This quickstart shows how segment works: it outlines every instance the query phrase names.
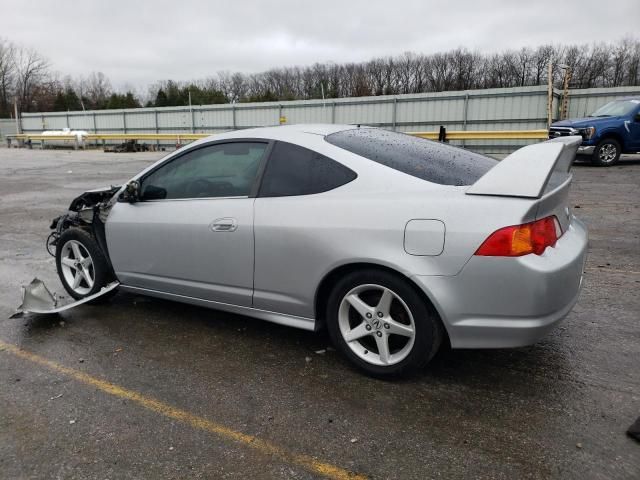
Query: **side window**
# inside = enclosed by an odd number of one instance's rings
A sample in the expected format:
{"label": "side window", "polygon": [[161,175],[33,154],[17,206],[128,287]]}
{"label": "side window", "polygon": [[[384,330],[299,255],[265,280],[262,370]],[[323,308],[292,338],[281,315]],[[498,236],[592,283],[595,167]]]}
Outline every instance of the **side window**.
{"label": "side window", "polygon": [[142,180],[141,191],[141,200],[200,198],[248,196],[255,179],[261,159],[267,147],[267,143],[239,142],[207,146],[191,151],[160,167]]}
{"label": "side window", "polygon": [[276,142],[267,164],[262,181],[259,197],[268,197],[304,195],[319,193],[331,190],[354,180],[357,176],[354,172],[341,164],[329,158],[311,150],[292,144],[284,142]]}

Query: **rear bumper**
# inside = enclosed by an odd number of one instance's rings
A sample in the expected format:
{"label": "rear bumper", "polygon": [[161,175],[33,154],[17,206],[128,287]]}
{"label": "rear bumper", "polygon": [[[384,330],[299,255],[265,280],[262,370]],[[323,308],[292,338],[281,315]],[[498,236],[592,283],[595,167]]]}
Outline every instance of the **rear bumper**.
{"label": "rear bumper", "polygon": [[501,348],[525,346],[537,342],[558,324],[571,310],[578,298],[581,286],[588,240],[586,226],[573,217],[569,228],[553,248],[548,248],[540,257],[534,254],[513,258],[473,256],[458,275],[449,277],[415,276],[415,280],[433,300],[443,320],[453,348]]}

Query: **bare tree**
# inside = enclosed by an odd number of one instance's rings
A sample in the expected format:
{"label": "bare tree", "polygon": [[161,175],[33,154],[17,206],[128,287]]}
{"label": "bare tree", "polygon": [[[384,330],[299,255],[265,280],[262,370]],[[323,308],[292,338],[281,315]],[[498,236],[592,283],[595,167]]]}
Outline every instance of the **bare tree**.
{"label": "bare tree", "polygon": [[463,49],[457,49],[449,53],[449,61],[451,62],[453,71],[452,73],[453,89],[458,90],[465,90],[474,88],[478,88],[479,82],[479,75],[478,68],[480,61],[480,56],[477,52],[475,54]]}
{"label": "bare tree", "polygon": [[14,64],[15,49],[14,45],[4,39],[0,39],[0,117],[10,115],[11,107],[11,98],[13,94],[13,87],[15,71],[15,62]]}
{"label": "bare tree", "polygon": [[530,84],[531,72],[533,56],[533,52],[528,48],[522,48],[516,55],[518,74],[518,80],[519,86],[524,86]]}
{"label": "bare tree", "polygon": [[625,69],[626,73],[626,79],[624,85],[630,86],[635,85],[640,85],[640,42],[636,41],[633,46],[627,60],[627,64]]}
{"label": "bare tree", "polygon": [[415,92],[416,66],[419,60],[417,59],[416,55],[410,52],[406,52],[401,56],[399,57],[395,63],[396,76],[399,88],[397,92],[406,94]]}
{"label": "bare tree", "polygon": [[555,48],[551,45],[545,45],[537,48],[533,56],[532,79],[532,85],[541,85],[547,82],[548,63],[552,61],[555,54]]}
{"label": "bare tree", "polygon": [[613,51],[611,61],[611,66],[609,76],[612,85],[623,85],[625,73],[625,68],[628,64],[629,60],[633,53],[633,41],[629,38],[625,38],[617,45]]}
{"label": "bare tree", "polygon": [[31,111],[35,108],[36,93],[42,93],[48,91],[42,87],[42,83],[46,80],[49,73],[49,64],[47,60],[36,51],[30,48],[18,48],[15,56],[16,90],[21,111]]}
{"label": "bare tree", "polygon": [[371,86],[373,95],[383,95],[385,92],[385,87],[386,85],[384,73],[384,59],[379,58],[366,62],[365,70],[368,77],[368,82]]}
{"label": "bare tree", "polygon": [[[189,100],[189,93],[194,93],[200,102],[226,102],[271,101],[358,96],[383,95],[537,85],[546,84],[548,63],[553,65],[552,80],[557,87],[562,84],[563,69],[558,66],[565,63],[572,70],[573,88],[608,87],[640,84],[640,40],[629,36],[616,43],[556,46],[550,45],[499,52],[487,55],[462,48],[428,55],[407,52],[397,57],[375,58],[366,62],[340,64],[318,63],[308,66],[281,67],[258,73],[220,72],[214,76],[188,82],[163,81],[150,84],[146,100],[147,105],[183,105]],[[82,106],[93,109],[99,109],[118,104],[126,96],[114,91],[108,78],[99,71],[75,80],[67,77],[60,80],[50,73],[47,61],[34,50],[16,46],[0,38],[0,117],[9,115],[13,97],[17,95],[22,111],[50,109],[57,98],[57,108],[68,108],[76,93]],[[126,100],[125,105],[138,103]]]}
{"label": "bare tree", "polygon": [[109,98],[112,93],[111,83],[104,73],[100,72],[91,72],[87,77],[79,81],[79,91],[81,99],[86,97],[88,105],[84,106],[88,109],[101,109],[105,107]]}

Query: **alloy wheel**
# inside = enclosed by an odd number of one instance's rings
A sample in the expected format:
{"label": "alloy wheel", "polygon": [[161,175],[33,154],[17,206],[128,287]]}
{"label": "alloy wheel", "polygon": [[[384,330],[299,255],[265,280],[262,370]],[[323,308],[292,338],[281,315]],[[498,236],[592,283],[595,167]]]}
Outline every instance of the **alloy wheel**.
{"label": "alloy wheel", "polygon": [[386,287],[374,284],[367,284],[355,287],[344,296],[339,306],[338,319],[339,330],[348,347],[360,358],[371,364],[385,366],[397,364],[406,358],[411,351],[415,340],[415,323],[410,310],[407,305],[398,294]]}
{"label": "alloy wheel", "polygon": [[60,262],[63,275],[65,280],[71,289],[76,293],[80,295],[87,295],[93,288],[95,281],[95,271],[93,261],[90,254],[83,244],[75,240],[69,240],[63,245],[61,253]]}
{"label": "alloy wheel", "polygon": [[617,148],[614,144],[608,143],[604,143],[600,148],[598,154],[600,160],[604,163],[610,163],[616,159],[617,153]]}

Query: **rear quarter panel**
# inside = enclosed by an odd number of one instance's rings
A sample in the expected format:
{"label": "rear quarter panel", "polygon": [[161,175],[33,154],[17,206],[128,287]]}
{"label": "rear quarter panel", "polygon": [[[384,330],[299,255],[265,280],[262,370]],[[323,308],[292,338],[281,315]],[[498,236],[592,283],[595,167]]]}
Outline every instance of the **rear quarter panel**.
{"label": "rear quarter panel", "polygon": [[[465,188],[435,185],[366,160],[366,167],[357,164],[358,160],[350,159],[342,162],[359,173],[356,180],[335,190],[315,195],[255,199],[255,250],[254,307],[267,310],[313,318],[316,291],[323,278],[337,267],[354,263],[367,263],[389,267],[409,277],[416,275],[455,276],[490,233],[504,226],[532,220],[535,215],[531,200],[464,195]],[[405,227],[411,219],[437,219],[445,224],[444,249],[437,255],[413,255],[406,252],[404,246]]]}

